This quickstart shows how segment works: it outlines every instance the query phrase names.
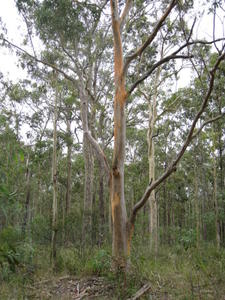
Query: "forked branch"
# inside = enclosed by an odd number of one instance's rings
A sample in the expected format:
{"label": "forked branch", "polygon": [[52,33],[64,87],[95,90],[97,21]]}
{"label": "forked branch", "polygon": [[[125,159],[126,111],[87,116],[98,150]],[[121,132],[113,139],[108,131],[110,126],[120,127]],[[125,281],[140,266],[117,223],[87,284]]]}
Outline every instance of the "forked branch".
{"label": "forked branch", "polygon": [[149,70],[134,82],[128,91],[128,94],[130,94],[134,91],[136,87],[150,76],[154,71],[157,68],[163,64],[171,60],[176,59],[192,59],[193,57],[193,55],[187,54],[189,55],[179,54],[183,49],[190,47],[189,46],[197,44],[206,45],[214,44],[216,42],[223,41],[224,39],[225,38],[221,38],[216,40],[210,41],[198,40],[190,42],[186,42],[182,45],[179,48],[169,55],[163,58],[151,66]]}
{"label": "forked branch", "polygon": [[194,56],[188,55],[174,55],[172,54],[163,58],[153,65],[152,66],[147,72],[143,75],[135,82],[134,83],[130,88],[128,92],[128,94],[130,94],[134,91],[136,87],[151,75],[154,71],[156,69],[160,66],[169,61],[175,59],[189,59],[193,57]]}
{"label": "forked branch", "polygon": [[156,180],[149,184],[149,185],[146,189],[142,197],[134,206],[129,220],[131,225],[134,225],[137,213],[145,204],[149,198],[150,195],[153,190],[169,177],[172,173],[176,171],[176,167],[179,161],[180,161],[188,146],[192,140],[194,130],[197,122],[201,116],[207,106],[210,97],[213,90],[215,78],[215,74],[218,68],[221,61],[225,59],[225,53],[223,53],[223,54],[219,56],[213,68],[210,72],[210,80],[208,90],[205,96],[201,106],[193,121],[188,134],[184,143],[182,147],[178,153],[176,157],[171,163],[166,171]]}
{"label": "forked branch", "polygon": [[143,55],[142,54],[145,50],[152,42],[156,36],[158,32],[162,26],[164,22],[172,10],[175,6],[177,2],[177,0],[172,0],[166,10],[157,23],[153,29],[152,33],[151,33],[147,39],[136,51],[136,52],[126,58],[126,62],[125,62],[123,70],[123,74],[127,74],[127,70],[131,62],[139,56]]}

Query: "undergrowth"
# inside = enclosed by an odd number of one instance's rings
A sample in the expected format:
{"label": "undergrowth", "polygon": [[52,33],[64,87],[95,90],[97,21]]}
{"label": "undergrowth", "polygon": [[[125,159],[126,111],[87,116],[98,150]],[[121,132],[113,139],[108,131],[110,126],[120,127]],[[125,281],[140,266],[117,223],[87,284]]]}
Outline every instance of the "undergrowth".
{"label": "undergrowth", "polygon": [[149,292],[143,299],[180,299],[184,300],[193,299],[224,299],[225,293],[225,252],[224,248],[219,250],[213,245],[209,244],[203,245],[199,249],[193,248],[186,249],[179,246],[171,247],[161,247],[157,255],[153,254],[146,245],[146,248],[137,243],[133,245],[130,270],[126,276],[122,273],[113,273],[111,267],[111,251],[110,246],[99,247],[88,249],[82,252],[72,247],[66,248],[61,248],[58,253],[57,264],[57,273],[54,273],[51,269],[49,261],[49,249],[45,246],[32,246],[27,242],[23,247],[23,263],[15,266],[15,270],[10,270],[10,265],[6,263],[4,273],[8,267],[8,274],[4,279],[1,275],[0,292],[0,299],[4,299],[19,298],[23,299],[26,294],[27,286],[36,281],[68,275],[75,276],[76,278],[93,277],[104,277],[113,287],[113,299],[126,299],[132,295],[146,283],[151,285]]}

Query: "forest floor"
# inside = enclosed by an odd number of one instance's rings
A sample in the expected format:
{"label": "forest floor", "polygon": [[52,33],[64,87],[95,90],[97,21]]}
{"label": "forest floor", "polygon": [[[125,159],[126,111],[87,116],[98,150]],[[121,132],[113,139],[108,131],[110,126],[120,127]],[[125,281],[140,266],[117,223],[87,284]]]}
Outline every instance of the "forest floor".
{"label": "forest floor", "polygon": [[[24,290],[17,292],[15,287],[13,293],[11,289],[11,295],[5,296],[2,295],[1,300],[6,299],[39,299],[43,300],[47,299],[66,300],[92,300],[96,299],[103,300],[136,300],[140,299],[157,300],[174,300],[178,299],[183,300],[189,300],[200,299],[204,300],[208,299],[225,300],[225,288],[224,283],[217,284],[212,280],[211,284],[207,285],[194,285],[187,289],[182,290],[174,285],[172,277],[170,284],[161,285],[160,276],[156,286],[155,282],[144,283],[131,295],[129,295],[129,287],[124,286],[124,283],[119,287],[120,291],[118,294],[118,282],[109,281],[108,278],[93,276],[82,278],[67,275],[60,277],[54,277],[24,285]],[[177,280],[179,280],[179,274],[177,274]]]}
{"label": "forest floor", "polygon": [[225,249],[218,250],[213,246],[203,247],[199,249],[188,249],[186,250],[175,247],[161,249],[157,257],[153,255],[144,247],[138,247],[138,244],[133,252],[131,272],[125,279],[123,274],[114,274],[111,269],[110,256],[110,252],[106,249],[92,249],[89,255],[81,257],[76,249],[61,249],[59,254],[58,269],[56,273],[52,271],[48,260],[46,260],[49,249],[37,247],[32,263],[25,264],[21,267],[18,267],[14,273],[10,273],[8,269],[3,270],[0,275],[0,300],[35,299],[60,299],[64,300],[69,299],[126,300],[135,300],[139,299],[158,300],[215,300],[225,300]]}
{"label": "forest floor", "polygon": [[78,300],[83,299],[113,299],[113,286],[102,277],[89,277],[80,279],[73,276],[62,276],[64,277],[54,278],[34,283],[32,286],[28,286],[27,291],[27,297],[34,299],[74,299]]}

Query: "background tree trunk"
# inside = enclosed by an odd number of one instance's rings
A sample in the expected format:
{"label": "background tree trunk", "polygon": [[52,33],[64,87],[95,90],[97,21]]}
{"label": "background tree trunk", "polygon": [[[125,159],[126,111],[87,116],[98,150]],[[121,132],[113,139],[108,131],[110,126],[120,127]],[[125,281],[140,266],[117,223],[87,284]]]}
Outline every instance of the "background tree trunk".
{"label": "background tree trunk", "polygon": [[101,245],[103,242],[105,234],[105,209],[104,192],[104,172],[103,168],[99,165],[99,219],[100,217],[99,224],[100,224],[99,229],[99,244]]}
{"label": "background tree trunk", "polygon": [[70,211],[71,201],[71,161],[72,145],[71,128],[71,120],[69,119],[66,120],[67,128],[67,165],[67,175],[66,192],[66,215],[67,217]]}
{"label": "background tree trunk", "polygon": [[200,238],[200,230],[199,209],[199,196],[198,179],[197,168],[195,165],[195,171],[194,188],[194,193],[195,213],[196,231],[196,244],[197,248],[199,248]]}
{"label": "background tree trunk", "polygon": [[214,151],[213,152],[213,199],[215,215],[215,226],[216,240],[217,248],[220,248],[220,225],[218,217],[219,213],[218,207],[217,190],[217,172],[216,157]]}
{"label": "background tree trunk", "polygon": [[92,219],[93,197],[93,183],[94,161],[92,148],[90,144],[86,135],[85,133],[83,136],[83,149],[85,168],[85,174],[84,195],[83,217],[82,232],[82,243],[83,247],[85,247],[91,243],[92,229]]}
{"label": "background tree trunk", "polygon": [[52,225],[51,246],[51,261],[53,268],[55,268],[56,260],[56,244],[58,225],[58,198],[57,200],[58,195],[58,191],[57,160],[57,129],[58,109],[58,97],[59,97],[58,93],[58,89],[56,86],[56,93],[54,99],[54,107],[53,128],[53,150],[52,169],[53,187],[53,191],[52,212]]}
{"label": "background tree trunk", "polygon": [[26,181],[26,191],[25,208],[24,217],[23,221],[22,230],[23,236],[25,236],[27,225],[29,220],[29,216],[30,200],[30,182],[31,174],[29,166],[30,160],[29,153],[27,158],[26,165],[26,173],[25,177]]}
{"label": "background tree trunk", "polygon": [[[154,133],[154,129],[157,116],[157,103],[158,85],[160,73],[161,69],[159,67],[156,74],[155,83],[153,88],[153,92],[152,103],[150,99],[149,102],[149,116],[148,139],[148,150],[149,172],[149,182],[151,182],[155,181],[155,153],[154,136],[153,138]],[[155,255],[158,251],[158,212],[156,199],[155,194],[155,190],[153,190],[149,198],[150,214],[150,223],[149,221],[150,229],[150,249],[153,250],[154,248]]]}

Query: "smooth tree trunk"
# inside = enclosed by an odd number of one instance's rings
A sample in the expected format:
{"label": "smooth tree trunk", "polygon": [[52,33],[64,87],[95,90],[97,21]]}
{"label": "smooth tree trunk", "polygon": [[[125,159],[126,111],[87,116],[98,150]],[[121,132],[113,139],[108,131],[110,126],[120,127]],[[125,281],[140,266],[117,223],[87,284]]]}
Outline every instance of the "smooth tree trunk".
{"label": "smooth tree trunk", "polygon": [[100,246],[103,242],[105,233],[105,209],[104,192],[104,170],[100,165],[99,167],[99,220],[100,218],[99,222],[100,226],[99,227],[99,242]]}
{"label": "smooth tree trunk", "polygon": [[30,185],[31,171],[30,173],[29,162],[30,162],[29,153],[27,158],[26,165],[26,173],[25,177],[26,183],[26,191],[25,208],[24,217],[22,227],[22,232],[25,237],[26,230],[28,223],[29,217],[30,199],[30,189],[31,189]]}
{"label": "smooth tree trunk", "polygon": [[[161,68],[158,68],[156,75],[154,86],[152,101],[150,99],[149,104],[149,123],[147,139],[148,143],[148,150],[149,172],[149,182],[151,182],[155,181],[155,154],[154,133],[154,129],[156,121],[157,115],[157,102],[158,86]],[[150,214],[149,213],[150,220],[149,224],[150,240],[150,249],[155,251],[155,255],[158,251],[158,211],[156,198],[155,194],[155,190],[153,190],[149,198]]]}
{"label": "smooth tree trunk", "polygon": [[68,118],[66,122],[67,124],[67,145],[67,174],[66,193],[66,208],[65,206],[66,217],[69,214],[71,205],[71,192],[72,188],[71,181],[72,172],[71,165],[72,167],[71,159],[72,149],[72,145],[71,126],[71,120],[69,119]]}
{"label": "smooth tree trunk", "polygon": [[84,133],[83,140],[83,149],[85,168],[85,177],[84,192],[83,213],[82,234],[82,243],[83,247],[85,247],[91,244],[92,228],[92,221],[93,199],[93,190],[94,168],[94,163],[92,147],[91,146],[86,135]]}
{"label": "smooth tree trunk", "polygon": [[195,172],[194,189],[194,200],[195,206],[194,204],[195,210],[195,214],[196,232],[196,244],[197,248],[199,248],[200,238],[200,223],[199,216],[200,218],[199,205],[199,194],[198,179],[197,168],[195,165]]}
{"label": "smooth tree trunk", "polygon": [[215,224],[216,242],[217,248],[220,248],[220,230],[219,213],[218,205],[217,188],[217,170],[216,157],[214,152],[213,155],[213,198],[214,206],[215,220]]}
{"label": "smooth tree trunk", "polygon": [[123,74],[123,52],[120,31],[120,21],[118,13],[117,1],[111,1],[112,22],[112,26],[114,38],[114,78],[115,84],[114,107],[114,146],[111,179],[111,205],[113,237],[112,247],[112,251],[114,262],[114,267],[117,269],[126,269],[127,256],[129,256],[130,249],[129,248],[129,229],[127,226],[127,215],[125,203],[124,188],[124,171],[125,149],[126,130],[125,123],[126,118],[125,113],[125,105],[127,98],[127,93],[125,89],[125,77]]}
{"label": "smooth tree trunk", "polygon": [[67,169],[66,188],[65,203],[62,204],[62,227],[63,225],[62,232],[62,239],[66,244],[67,240],[67,236],[65,227],[66,217],[69,215],[71,206],[71,202],[72,184],[72,163],[71,159],[72,151],[72,143],[73,145],[71,130],[71,124],[70,111],[72,108],[70,107],[68,112],[66,115],[66,123],[67,131],[66,129],[67,137]]}
{"label": "smooth tree trunk", "polygon": [[58,103],[58,91],[56,86],[56,93],[54,99],[54,106],[53,127],[53,148],[52,169],[52,173],[53,189],[52,210],[52,223],[51,244],[51,261],[53,268],[55,267],[57,250],[56,247],[57,234],[58,226],[58,188],[57,167],[57,129],[58,109],[57,107]]}
{"label": "smooth tree trunk", "polygon": [[94,158],[93,147],[91,143],[89,138],[90,134],[88,123],[88,111],[89,97],[87,93],[81,72],[78,70],[79,77],[80,81],[79,86],[79,91],[81,102],[81,115],[83,131],[83,150],[85,169],[85,175],[84,194],[83,209],[82,232],[82,247],[85,247],[91,244],[92,228],[92,221],[93,199],[93,190],[94,168]]}

